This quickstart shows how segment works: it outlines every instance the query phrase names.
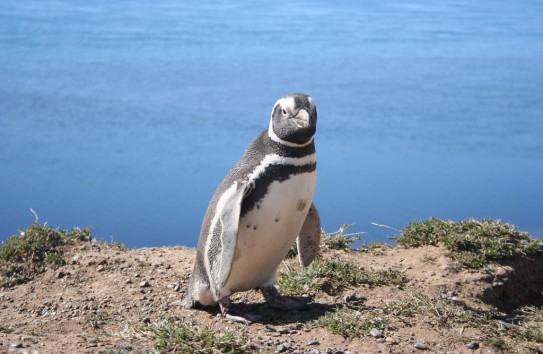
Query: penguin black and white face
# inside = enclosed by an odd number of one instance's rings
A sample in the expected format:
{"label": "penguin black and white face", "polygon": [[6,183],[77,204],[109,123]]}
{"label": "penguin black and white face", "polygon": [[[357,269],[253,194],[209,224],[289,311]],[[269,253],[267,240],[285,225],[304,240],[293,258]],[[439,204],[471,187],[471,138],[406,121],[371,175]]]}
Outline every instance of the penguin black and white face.
{"label": "penguin black and white face", "polygon": [[316,131],[317,115],[315,103],[311,97],[307,95],[299,93],[294,93],[280,98],[273,107],[270,124],[268,130],[268,134],[271,139],[282,144],[290,146],[305,146],[311,142]]}

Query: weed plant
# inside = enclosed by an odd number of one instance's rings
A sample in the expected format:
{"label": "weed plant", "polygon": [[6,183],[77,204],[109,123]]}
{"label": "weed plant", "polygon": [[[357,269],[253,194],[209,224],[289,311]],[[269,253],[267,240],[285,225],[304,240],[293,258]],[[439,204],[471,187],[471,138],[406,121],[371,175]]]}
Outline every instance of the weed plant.
{"label": "weed plant", "polygon": [[142,331],[149,335],[154,341],[157,352],[180,353],[237,353],[256,352],[256,348],[248,343],[245,331],[239,332],[228,331],[218,334],[212,329],[206,326],[200,325],[193,320],[188,320],[174,321],[165,319],[149,325]]}
{"label": "weed plant", "polygon": [[532,238],[528,233],[519,231],[516,226],[496,220],[485,219],[481,220],[470,219],[457,222],[443,220],[436,218],[431,218],[425,221],[412,222],[402,229],[401,235],[392,239],[400,245],[407,247],[419,247],[425,245],[436,245],[440,243],[451,251],[450,256],[454,259],[463,267],[473,269],[481,268],[492,262],[516,256],[537,256],[543,254],[543,240]]}
{"label": "weed plant", "polygon": [[329,259],[317,258],[310,266],[296,270],[292,269],[286,272],[282,272],[278,274],[278,285],[282,292],[289,294],[300,294],[320,290],[332,295],[340,292],[344,289],[350,286],[356,286],[364,284],[371,286],[378,286],[390,284],[396,285],[400,285],[406,282],[406,279],[399,270],[392,269],[378,270],[361,268],[350,262],[337,259]]}
{"label": "weed plant", "polygon": [[0,287],[9,287],[32,280],[35,275],[41,273],[48,267],[56,268],[64,264],[64,260],[62,256],[62,246],[70,243],[82,241],[89,241],[92,239],[91,232],[91,228],[85,228],[83,229],[75,228],[71,231],[60,230],[53,228],[46,224],[41,225],[37,222],[35,222],[25,230],[20,231],[20,234],[12,236],[0,246]]}

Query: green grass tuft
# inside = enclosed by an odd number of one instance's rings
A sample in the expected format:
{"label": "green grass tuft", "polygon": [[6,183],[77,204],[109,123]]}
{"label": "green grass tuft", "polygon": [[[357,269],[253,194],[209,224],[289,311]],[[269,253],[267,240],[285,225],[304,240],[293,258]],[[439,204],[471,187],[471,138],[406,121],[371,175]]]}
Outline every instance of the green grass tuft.
{"label": "green grass tuft", "polygon": [[189,353],[236,353],[255,352],[256,348],[248,343],[246,332],[240,332],[226,331],[220,334],[216,334],[213,330],[206,326],[199,325],[193,320],[172,321],[170,320],[162,320],[145,327],[142,332],[149,334],[154,341],[156,350],[160,352]]}
{"label": "green grass tuft", "polygon": [[374,328],[384,331],[389,330],[388,324],[388,320],[382,316],[382,312],[377,309],[369,310],[343,308],[338,308],[334,311],[328,312],[324,315],[311,323],[310,326],[319,327],[326,329],[331,332],[338,334],[348,339],[352,339],[357,337],[361,337],[368,334],[370,330]]}
{"label": "green grass tuft", "polygon": [[366,284],[372,286],[378,286],[390,284],[399,285],[405,283],[406,279],[402,273],[398,270],[392,269],[381,270],[365,269],[357,266],[353,263],[336,259],[327,259],[317,258],[310,266],[302,269],[279,273],[277,283],[282,292],[289,294],[298,294],[307,293],[315,289],[323,291],[329,294],[337,294],[346,287]]}
{"label": "green grass tuft", "polygon": [[[476,341],[482,342],[504,351],[510,351],[510,346],[504,339],[508,339],[517,345],[523,345],[529,348],[534,343],[543,343],[543,333],[539,323],[543,309],[531,306],[520,310],[521,315],[506,322],[498,318],[491,313],[479,312],[465,307],[461,304],[447,299],[435,299],[425,294],[419,294],[392,302],[381,308],[385,316],[391,316],[408,324],[412,322],[412,318],[419,316],[427,316],[433,319],[439,327],[449,328],[459,326],[463,328],[476,328],[481,332],[479,337],[465,337],[451,338],[451,341],[463,342]],[[525,318],[530,318],[536,325],[525,323]]]}
{"label": "green grass tuft", "polygon": [[69,243],[80,241],[89,241],[92,239],[91,232],[91,228],[87,228],[83,229],[75,228],[71,231],[60,230],[52,228],[46,224],[42,225],[35,221],[31,226],[26,229],[21,231],[19,235],[12,236],[0,246],[0,287],[9,287],[32,280],[35,275],[44,271],[47,266],[56,268],[64,264],[61,247]]}
{"label": "green grass tuft", "polygon": [[361,240],[361,235],[364,233],[346,233],[346,230],[353,226],[350,224],[343,224],[337,231],[330,233],[326,233],[322,234],[321,240],[321,244],[327,249],[342,250],[348,250],[352,249],[352,244],[357,241]]}
{"label": "green grass tuft", "polygon": [[443,220],[435,218],[431,218],[425,221],[412,222],[402,229],[401,236],[393,238],[399,245],[407,247],[418,247],[424,245],[436,245],[442,242],[451,252],[451,257],[457,261],[460,265],[466,268],[475,269],[483,267],[491,262],[497,261],[507,258],[524,255],[533,256],[543,254],[543,240],[535,239],[525,232],[520,232],[514,225],[503,223],[498,220],[476,220],[472,219],[456,222]]}

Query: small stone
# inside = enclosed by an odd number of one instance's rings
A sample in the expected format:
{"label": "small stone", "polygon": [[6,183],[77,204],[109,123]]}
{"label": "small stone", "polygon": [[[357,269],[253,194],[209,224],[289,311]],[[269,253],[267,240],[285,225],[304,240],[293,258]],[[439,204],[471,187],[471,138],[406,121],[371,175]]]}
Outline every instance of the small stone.
{"label": "small stone", "polygon": [[17,343],[12,343],[10,346],[10,347],[15,349],[18,348],[22,348],[24,347],[22,343],[21,343],[15,342]]}
{"label": "small stone", "polygon": [[104,265],[99,265],[96,270],[99,272],[101,272],[105,270],[106,269]]}
{"label": "small stone", "polygon": [[143,287],[142,288],[146,287],[150,287],[152,285],[147,281],[143,281],[139,283],[139,287]]}
{"label": "small stone", "polygon": [[62,271],[58,271],[55,275],[56,278],[63,278],[66,274],[66,273]]}
{"label": "small stone", "polygon": [[314,345],[318,345],[321,343],[317,340],[312,340],[306,343],[308,344],[306,345],[310,346]]}
{"label": "small stone", "polygon": [[285,344],[281,344],[277,346],[277,350],[281,353],[282,353],[286,351],[287,351],[287,346]]}
{"label": "small stone", "polygon": [[471,342],[467,344],[467,348],[470,349],[478,349],[479,347],[479,343],[475,342]]}
{"label": "small stone", "polygon": [[428,345],[419,342],[414,345],[415,348],[421,350],[425,350],[429,349]]}
{"label": "small stone", "polygon": [[151,323],[151,319],[148,317],[146,317],[142,319],[142,322],[145,324],[149,324]]}
{"label": "small stone", "polygon": [[385,340],[386,343],[390,345],[393,345],[398,344],[398,340],[396,338],[392,337],[386,337]]}
{"label": "small stone", "polygon": [[383,338],[378,338],[376,341],[376,343],[385,343],[385,339]]}
{"label": "small stone", "polygon": [[372,328],[369,333],[369,335],[375,338],[379,338],[383,337],[383,336],[382,332],[378,329],[376,328]]}

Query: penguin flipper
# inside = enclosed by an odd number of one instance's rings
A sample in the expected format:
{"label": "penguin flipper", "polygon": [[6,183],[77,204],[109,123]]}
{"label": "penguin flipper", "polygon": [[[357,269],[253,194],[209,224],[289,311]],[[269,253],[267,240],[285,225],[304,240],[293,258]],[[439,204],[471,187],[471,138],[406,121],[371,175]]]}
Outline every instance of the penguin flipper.
{"label": "penguin flipper", "polygon": [[217,282],[218,286],[217,291],[225,285],[229,277],[234,259],[238,236],[239,224],[242,202],[244,197],[252,187],[250,183],[243,181],[236,181],[229,191],[221,211],[220,210],[221,233],[220,239],[221,241],[220,264]]}
{"label": "penguin flipper", "polygon": [[319,214],[314,204],[312,204],[308,212],[305,220],[298,236],[297,241],[298,258],[301,265],[304,267],[308,266],[314,259],[317,255],[320,249],[321,226]]}

